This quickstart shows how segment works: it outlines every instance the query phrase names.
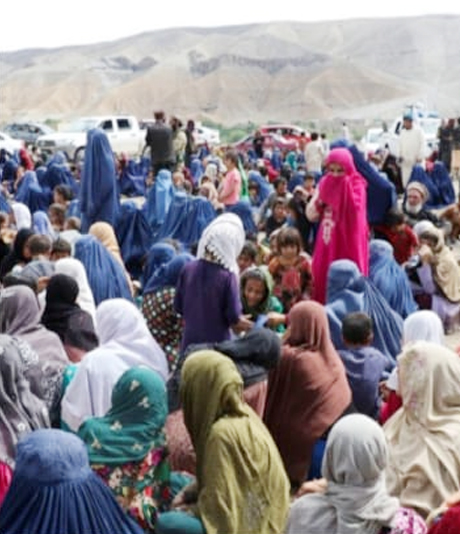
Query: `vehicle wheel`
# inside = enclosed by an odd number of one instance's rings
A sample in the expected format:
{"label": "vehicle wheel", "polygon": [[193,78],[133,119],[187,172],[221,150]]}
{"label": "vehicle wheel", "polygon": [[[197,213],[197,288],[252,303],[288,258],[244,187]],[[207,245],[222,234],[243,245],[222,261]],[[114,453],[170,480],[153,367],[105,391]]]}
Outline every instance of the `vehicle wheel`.
{"label": "vehicle wheel", "polygon": [[81,147],[76,150],[74,158],[74,163],[77,164],[83,163],[84,159],[85,147]]}

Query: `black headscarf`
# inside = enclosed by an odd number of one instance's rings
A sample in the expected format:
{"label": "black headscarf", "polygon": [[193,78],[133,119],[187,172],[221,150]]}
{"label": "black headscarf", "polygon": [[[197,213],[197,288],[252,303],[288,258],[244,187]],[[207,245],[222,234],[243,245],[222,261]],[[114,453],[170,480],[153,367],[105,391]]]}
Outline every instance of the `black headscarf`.
{"label": "black headscarf", "polygon": [[46,296],[46,304],[41,321],[45,327],[54,332],[59,336],[64,345],[69,345],[84,350],[88,351],[97,347],[98,343],[92,319],[90,315],[79,307],[76,302],[79,292],[79,286],[75,279],[65,274],[56,274],[52,276],[48,285]]}
{"label": "black headscarf", "polygon": [[17,232],[13,245],[11,252],[2,260],[0,267],[0,281],[3,281],[4,276],[8,273],[18,264],[22,262],[27,263],[30,261],[24,257],[24,247],[29,238],[34,234],[33,230],[27,228],[23,228]]}
{"label": "black headscarf", "polygon": [[275,332],[266,328],[254,328],[244,336],[231,340],[209,344],[200,344],[190,345],[179,361],[175,370],[167,385],[168,391],[169,412],[175,411],[180,408],[179,391],[181,370],[184,362],[189,355],[200,350],[211,349],[227,356],[233,360],[242,376],[245,388],[266,379],[268,370],[276,366],[281,356],[281,339]]}

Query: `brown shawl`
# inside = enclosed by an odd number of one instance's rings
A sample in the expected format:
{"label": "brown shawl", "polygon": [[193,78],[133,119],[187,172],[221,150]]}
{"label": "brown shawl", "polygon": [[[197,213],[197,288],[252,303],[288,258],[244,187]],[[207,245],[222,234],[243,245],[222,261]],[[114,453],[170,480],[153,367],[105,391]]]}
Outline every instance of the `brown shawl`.
{"label": "brown shawl", "polygon": [[309,470],[313,448],[315,443],[343,413],[350,404],[352,398],[343,364],[330,339],[328,321],[324,307],[316,302],[302,301],[294,306],[289,315],[289,330],[282,351],[281,362],[269,373],[268,393],[264,419],[278,447],[291,482],[296,485],[304,480]]}

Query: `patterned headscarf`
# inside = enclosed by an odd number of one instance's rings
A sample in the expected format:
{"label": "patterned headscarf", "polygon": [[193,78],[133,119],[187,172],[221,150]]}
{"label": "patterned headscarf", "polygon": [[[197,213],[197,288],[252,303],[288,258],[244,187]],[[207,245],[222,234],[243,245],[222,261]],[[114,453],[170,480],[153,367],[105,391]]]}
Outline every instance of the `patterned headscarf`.
{"label": "patterned headscarf", "polygon": [[237,258],[243,248],[245,239],[245,233],[241,219],[237,215],[230,213],[225,213],[214,219],[204,231],[198,245],[198,250],[197,257],[200,259],[205,259],[210,255],[217,264],[238,275],[239,271],[237,262]]}

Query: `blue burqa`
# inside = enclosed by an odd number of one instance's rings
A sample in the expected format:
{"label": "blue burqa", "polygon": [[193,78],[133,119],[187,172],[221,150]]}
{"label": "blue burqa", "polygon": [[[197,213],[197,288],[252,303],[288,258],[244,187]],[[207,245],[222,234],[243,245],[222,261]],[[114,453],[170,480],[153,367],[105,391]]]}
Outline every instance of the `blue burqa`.
{"label": "blue burqa", "polygon": [[115,230],[120,249],[121,255],[128,271],[134,280],[140,280],[142,273],[142,267],[144,259],[151,244],[152,238],[152,233],[144,213],[132,200],[121,204],[118,221]]}
{"label": "blue burqa", "polygon": [[28,433],[17,445],[16,464],[10,488],[0,510],[0,533],[7,534],[31,533],[38,534],[114,534],[142,534],[142,529],[121,508],[111,490],[90,467],[86,445],[80,438],[70,432],[54,429],[41,429]]}
{"label": "blue burqa", "polygon": [[327,297],[326,310],[329,322],[331,338],[336,349],[340,350],[345,348],[342,337],[342,321],[347,314],[354,312],[363,312],[370,316],[373,323],[374,335],[373,346],[381,351],[388,359],[387,371],[394,366],[401,347],[403,320],[397,313],[393,311],[375,286],[364,276],[360,272],[355,263],[349,260],[336,260],[331,264],[328,274]]}
{"label": "blue burqa", "polygon": [[375,239],[370,242],[369,271],[369,278],[380,292],[392,309],[396,312],[404,319],[410,314],[417,310],[418,306],[414,300],[409,280],[403,267],[397,263],[394,258],[392,245],[388,242],[384,240]]}
{"label": "blue burqa", "polygon": [[100,129],[93,129],[88,131],[85,153],[84,166],[81,179],[80,201],[81,219],[81,230],[84,234],[94,222],[103,221],[115,227],[119,209],[119,200],[117,192],[116,174],[114,156],[106,133]]}
{"label": "blue burqa", "polygon": [[82,262],[85,268],[87,275],[89,284],[93,294],[96,306],[104,300],[115,298],[125,298],[132,301],[132,299],[125,272],[120,264],[98,239],[91,235],[83,235],[76,243],[74,257]]}
{"label": "blue burqa", "polygon": [[205,198],[200,196],[194,197],[181,192],[175,194],[166,218],[163,224],[154,238],[156,242],[166,238],[177,239],[183,246],[188,247],[198,242],[204,230],[212,220],[216,217],[216,213],[211,203]]}
{"label": "blue burqa", "polygon": [[148,194],[147,200],[144,206],[149,224],[153,232],[159,231],[158,229],[164,222],[174,196],[174,188],[170,171],[162,168],[155,177],[155,181]]}

